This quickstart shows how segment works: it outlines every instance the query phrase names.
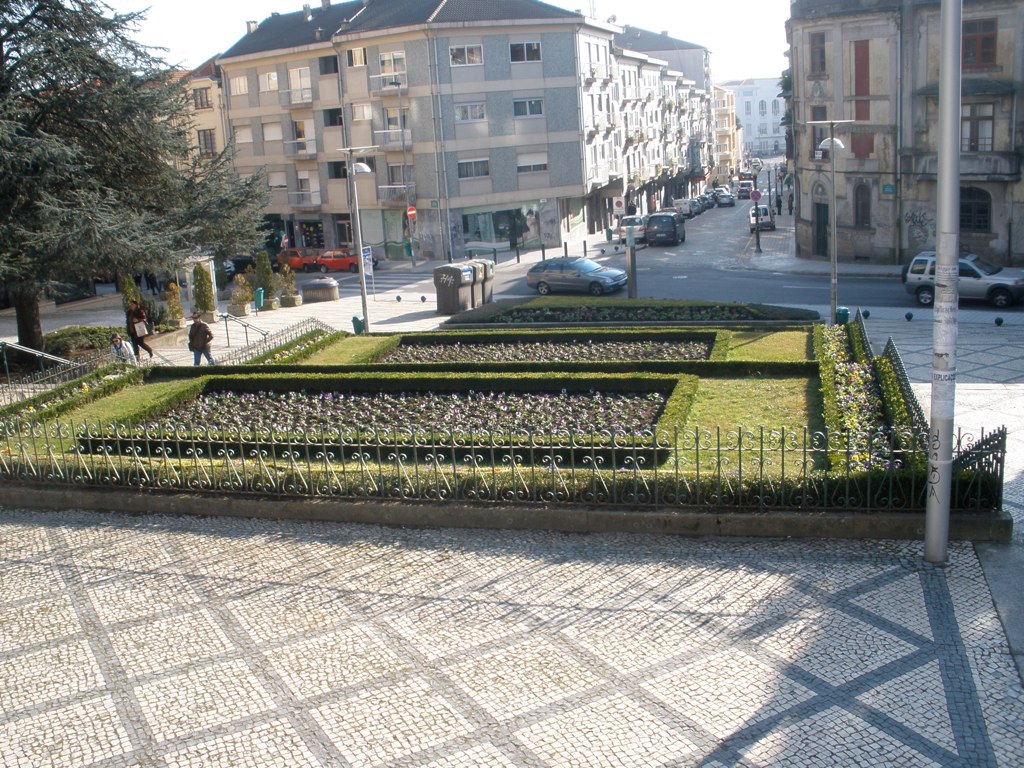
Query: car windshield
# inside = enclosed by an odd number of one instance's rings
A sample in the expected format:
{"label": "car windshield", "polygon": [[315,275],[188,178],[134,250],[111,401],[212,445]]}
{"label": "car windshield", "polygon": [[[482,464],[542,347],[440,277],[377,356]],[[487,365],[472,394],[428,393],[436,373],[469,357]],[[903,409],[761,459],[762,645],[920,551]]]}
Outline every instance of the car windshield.
{"label": "car windshield", "polygon": [[982,274],[989,275],[996,274],[1002,270],[1002,267],[989,263],[981,258],[977,258],[970,261]]}
{"label": "car windshield", "polygon": [[577,262],[575,266],[579,269],[581,273],[588,273],[602,269],[601,265],[600,265],[595,262],[588,259],[582,259]]}

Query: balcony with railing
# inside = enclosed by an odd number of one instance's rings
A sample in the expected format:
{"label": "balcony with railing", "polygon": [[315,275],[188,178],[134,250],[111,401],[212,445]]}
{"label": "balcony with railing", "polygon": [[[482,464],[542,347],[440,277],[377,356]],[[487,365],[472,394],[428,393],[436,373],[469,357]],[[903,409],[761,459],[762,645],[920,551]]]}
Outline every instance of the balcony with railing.
{"label": "balcony with railing", "polygon": [[311,139],[297,139],[283,142],[286,156],[299,158],[306,157],[315,157],[317,153],[317,146],[315,140]]}
{"label": "balcony with railing", "polygon": [[287,90],[282,93],[283,106],[295,108],[310,107],[313,101],[312,87],[301,87]]}
{"label": "balcony with railing", "polygon": [[407,73],[404,71],[399,72],[386,73],[370,76],[369,89],[370,93],[378,96],[393,95],[397,95],[406,91],[408,87]]}
{"label": "balcony with railing", "polygon": [[[959,156],[959,170],[961,181],[985,181],[1018,182],[1022,179],[1020,154],[1013,152],[983,151],[970,151],[962,150]],[[913,157],[914,174],[921,180],[936,179],[938,175],[938,157],[936,153],[923,153]]]}
{"label": "balcony with railing", "polygon": [[378,201],[382,206],[389,207],[405,207],[415,202],[416,197],[415,188],[415,184],[411,182],[407,184],[389,185],[378,186]]}
{"label": "balcony with railing", "polygon": [[319,190],[313,191],[298,191],[289,193],[289,204],[294,208],[308,211],[311,210],[318,210],[321,205],[321,195]]}
{"label": "balcony with railing", "polygon": [[374,130],[374,143],[380,148],[386,151],[398,151],[411,146],[411,133],[409,128],[402,129],[394,128],[396,129]]}

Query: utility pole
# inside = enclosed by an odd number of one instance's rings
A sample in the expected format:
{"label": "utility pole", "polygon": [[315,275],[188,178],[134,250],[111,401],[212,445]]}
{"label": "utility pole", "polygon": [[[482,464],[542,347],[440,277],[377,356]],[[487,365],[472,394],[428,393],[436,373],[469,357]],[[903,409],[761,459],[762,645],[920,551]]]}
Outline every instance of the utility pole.
{"label": "utility pole", "polygon": [[939,157],[937,196],[937,231],[935,289],[933,309],[933,347],[930,421],[928,441],[929,464],[925,527],[925,561],[943,564],[947,558],[957,362],[959,251],[959,206],[962,0],[942,0],[940,15],[940,72],[938,113]]}

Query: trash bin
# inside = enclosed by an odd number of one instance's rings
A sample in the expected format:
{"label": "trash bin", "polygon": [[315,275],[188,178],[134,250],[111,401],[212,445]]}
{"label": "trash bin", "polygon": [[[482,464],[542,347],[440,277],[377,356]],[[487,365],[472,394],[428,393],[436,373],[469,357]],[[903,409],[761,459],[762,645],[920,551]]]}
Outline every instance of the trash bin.
{"label": "trash bin", "polygon": [[606,241],[611,242],[613,238],[613,231],[611,227],[607,227],[605,230]]}
{"label": "trash bin", "polygon": [[257,310],[262,308],[264,303],[264,288],[256,288],[254,292],[254,305]]}
{"label": "trash bin", "polygon": [[455,314],[470,309],[472,305],[472,294],[475,272],[472,266],[451,264],[439,266],[434,269],[434,281],[437,297],[437,314]]}
{"label": "trash bin", "polygon": [[473,279],[471,289],[471,308],[475,308],[484,304],[484,282],[486,270],[484,261],[480,260],[470,260],[464,263],[473,269]]}
{"label": "trash bin", "polygon": [[849,308],[841,306],[836,306],[836,314],[835,321],[837,324],[844,325],[849,322],[850,314]]}
{"label": "trash bin", "polygon": [[479,260],[483,267],[484,272],[482,284],[482,297],[481,304],[485,304],[493,302],[493,286],[495,271],[495,262],[488,260]]}
{"label": "trash bin", "polygon": [[358,316],[352,316],[351,321],[352,321],[353,329],[355,335],[360,335],[364,333],[365,329],[365,324],[362,318]]}

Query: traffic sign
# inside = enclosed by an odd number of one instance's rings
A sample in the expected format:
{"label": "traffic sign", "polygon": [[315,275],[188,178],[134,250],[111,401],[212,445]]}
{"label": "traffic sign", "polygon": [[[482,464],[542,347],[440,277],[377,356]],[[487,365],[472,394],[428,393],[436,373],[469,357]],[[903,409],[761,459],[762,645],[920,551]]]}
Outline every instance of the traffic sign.
{"label": "traffic sign", "polygon": [[759,190],[755,189],[750,192],[750,200],[755,203],[759,202],[762,198],[762,194]]}
{"label": "traffic sign", "polygon": [[406,211],[406,215],[408,219],[415,220],[416,216],[416,208],[413,206],[409,206]]}

